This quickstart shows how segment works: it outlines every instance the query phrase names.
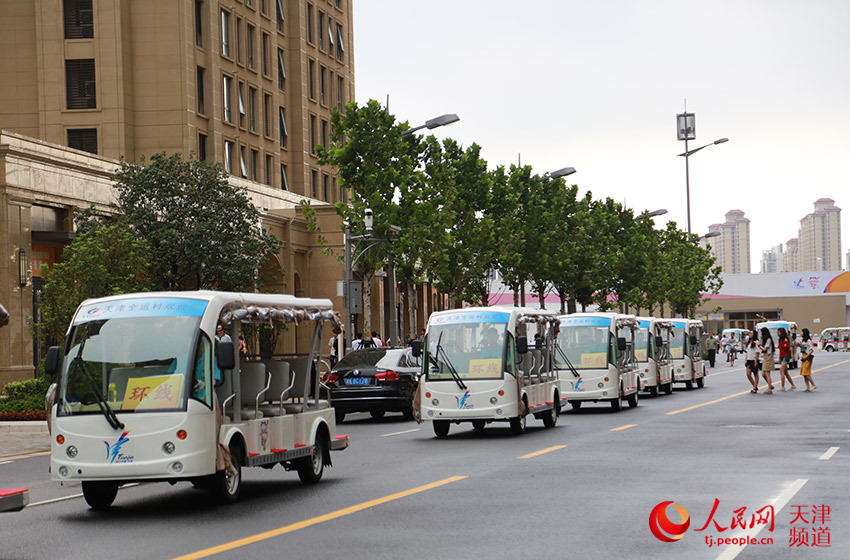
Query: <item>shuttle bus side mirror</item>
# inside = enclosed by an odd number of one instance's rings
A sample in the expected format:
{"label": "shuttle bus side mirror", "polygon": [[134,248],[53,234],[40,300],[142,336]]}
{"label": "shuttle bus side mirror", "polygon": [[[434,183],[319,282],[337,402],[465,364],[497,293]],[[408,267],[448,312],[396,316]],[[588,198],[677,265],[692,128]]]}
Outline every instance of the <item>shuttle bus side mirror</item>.
{"label": "shuttle bus side mirror", "polygon": [[421,341],[415,340],[410,343],[412,355],[417,358],[421,357],[422,353]]}
{"label": "shuttle bus side mirror", "polygon": [[526,354],[528,351],[528,341],[527,337],[516,337],[516,350],[518,354]]}
{"label": "shuttle bus side mirror", "polygon": [[48,349],[45,361],[45,373],[54,380],[58,373],[61,361],[61,350],[59,346],[53,346]]}
{"label": "shuttle bus side mirror", "polygon": [[617,345],[618,351],[622,352],[626,350],[627,348],[627,342],[625,338],[621,337],[617,339]]}
{"label": "shuttle bus side mirror", "polygon": [[690,343],[692,346],[696,346],[698,344],[698,340],[696,336],[695,335],[691,335],[690,338]]}
{"label": "shuttle bus side mirror", "polygon": [[661,336],[656,336],[655,339],[655,346],[659,348],[663,346],[664,342],[663,337]]}
{"label": "shuttle bus side mirror", "polygon": [[216,346],[216,356],[218,368],[221,370],[232,370],[235,366],[235,359],[234,346],[232,342],[223,342],[219,341]]}

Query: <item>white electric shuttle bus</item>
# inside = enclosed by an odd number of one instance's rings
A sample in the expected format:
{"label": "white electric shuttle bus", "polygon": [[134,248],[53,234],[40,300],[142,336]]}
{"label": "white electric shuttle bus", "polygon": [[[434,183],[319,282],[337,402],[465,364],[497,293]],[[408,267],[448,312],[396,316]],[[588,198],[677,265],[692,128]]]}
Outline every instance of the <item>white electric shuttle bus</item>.
{"label": "white electric shuttle bus", "polygon": [[579,313],[560,316],[560,324],[556,344],[556,360],[562,397],[566,398],[572,407],[578,409],[585,402],[609,401],[614,411],[622,410],[622,399],[626,399],[631,407],[638,406],[639,380],[634,344],[638,323],[634,316],[615,313]]}
{"label": "white electric shuttle bus", "polygon": [[819,340],[819,349],[828,352],[843,351],[850,350],[850,327],[839,327],[837,328],[826,328],[820,333]]}
{"label": "white electric shuttle bus", "polygon": [[418,400],[422,420],[431,421],[437,438],[447,437],[451,423],[471,422],[474,430],[481,430],[490,422],[508,422],[513,433],[524,433],[528,414],[543,421],[545,427],[554,427],[559,416],[561,404],[556,374],[553,369],[552,346],[557,317],[554,311],[526,308],[496,307],[479,307],[452,310],[433,313],[429,318],[424,347],[414,344],[414,354],[423,353],[423,374],[420,380]]}
{"label": "white electric shuttle bus", "polygon": [[743,341],[744,337],[747,332],[745,329],[735,328],[727,328],[722,331],[722,336],[728,338],[734,334],[735,347],[737,352],[742,352],[744,349]]}
{"label": "white electric shuttle bus", "polygon": [[667,394],[672,394],[672,359],[669,351],[670,335],[673,327],[672,323],[666,320],[653,317],[638,317],[639,327],[636,333],[635,342],[635,357],[639,367],[639,375],[643,390],[647,391],[654,396],[662,391]]}
{"label": "white electric shuttle bus", "polygon": [[706,369],[703,357],[701,340],[703,329],[703,324],[700,320],[688,319],[672,319],[673,328],[671,338],[670,350],[673,361],[673,371],[674,383],[684,383],[687,389],[692,389],[695,383],[698,388],[703,388]]}
{"label": "white electric shuttle bus", "polygon": [[798,328],[796,322],[779,320],[761,322],[756,324],[756,330],[759,341],[763,343],[761,333],[761,329],[765,327],[768,329],[774,342],[774,357],[775,369],[779,369],[780,365],[778,345],[778,328],[785,328],[792,346],[791,361],[788,365],[788,369],[793,369],[797,368],[796,343],[798,343]]}
{"label": "white electric shuttle bus", "polygon": [[[85,499],[93,509],[109,508],[121,485],[129,482],[186,481],[210,489],[224,502],[236,501],[241,489],[241,468],[282,466],[287,470],[296,470],[304,483],[317,482],[330,462],[330,451],[348,447],[348,436],[337,436],[333,409],[319,395],[318,367],[323,322],[339,323],[329,300],[267,294],[198,291],[129,294],[85,301],[77,308],[63,346],[49,349],[47,371],[60,374],[50,413],[52,422],[51,478],[60,482],[81,482]],[[244,324],[286,326],[293,339],[312,340],[305,352],[266,359],[241,359],[233,343]],[[224,326],[226,332],[217,340],[216,325]]]}

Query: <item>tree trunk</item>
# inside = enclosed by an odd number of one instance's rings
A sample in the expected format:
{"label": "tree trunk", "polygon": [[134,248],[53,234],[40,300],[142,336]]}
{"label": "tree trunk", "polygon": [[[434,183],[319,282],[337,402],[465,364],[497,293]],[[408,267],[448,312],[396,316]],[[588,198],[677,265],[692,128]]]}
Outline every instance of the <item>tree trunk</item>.
{"label": "tree trunk", "polygon": [[409,283],[407,285],[408,296],[407,300],[408,310],[408,332],[410,336],[414,338],[417,336],[416,313],[417,296],[416,291],[416,286]]}
{"label": "tree trunk", "polygon": [[372,330],[371,325],[371,311],[372,279],[374,278],[374,274],[364,274],[363,279],[363,287],[362,291],[363,305],[363,333],[371,333]]}
{"label": "tree trunk", "polygon": [[576,299],[574,297],[570,297],[567,302],[567,313],[572,314],[576,313],[577,311]]}

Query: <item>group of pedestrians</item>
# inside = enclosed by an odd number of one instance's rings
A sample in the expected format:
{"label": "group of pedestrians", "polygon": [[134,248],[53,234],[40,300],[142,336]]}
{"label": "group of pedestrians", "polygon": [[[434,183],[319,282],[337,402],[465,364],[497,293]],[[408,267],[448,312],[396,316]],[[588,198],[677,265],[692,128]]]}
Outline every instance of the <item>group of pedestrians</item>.
{"label": "group of pedestrians", "polygon": [[[737,352],[745,353],[745,369],[748,380],[752,387],[750,393],[758,393],[759,373],[768,385],[765,394],[773,394],[774,386],[771,376],[775,367],[774,352],[778,349],[780,391],[786,391],[786,379],[790,386],[787,390],[792,391],[797,388],[788,370],[795,349],[785,328],[778,328],[777,333],[778,339],[775,343],[769,329],[762,328],[759,334],[754,330],[743,332],[743,350],[739,350],[738,343],[733,333],[722,341],[723,348],[727,356],[727,362],[733,367]],[[811,340],[809,330],[804,328],[802,332],[802,341],[798,343],[801,353],[801,374],[806,386],[804,393],[817,389],[812,377],[812,366],[814,346]]]}

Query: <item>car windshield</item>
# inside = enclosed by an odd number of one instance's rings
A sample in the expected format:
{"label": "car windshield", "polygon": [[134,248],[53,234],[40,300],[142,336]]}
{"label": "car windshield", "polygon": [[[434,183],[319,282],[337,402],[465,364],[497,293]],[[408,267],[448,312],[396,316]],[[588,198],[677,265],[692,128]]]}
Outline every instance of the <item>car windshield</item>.
{"label": "car windshield", "polygon": [[[576,369],[598,369],[607,367],[608,338],[609,328],[608,324],[602,325],[598,324],[588,325],[573,325],[562,321],[556,342],[558,346]],[[560,369],[568,367],[560,354],[556,352],[556,366]]]}
{"label": "car windshield", "polygon": [[[64,363],[59,396],[60,402],[59,415],[102,413],[99,401],[106,400],[110,408],[117,412],[185,410],[189,382],[194,366],[190,358],[199,327],[203,306],[199,312],[188,316],[139,316],[139,312],[91,320],[85,316],[77,320],[71,332]],[[206,302],[195,302],[202,307]]]}
{"label": "car windshield", "polygon": [[503,360],[506,341],[508,314],[496,312],[475,312],[471,311],[439,316],[432,320],[426,339],[427,372],[429,380],[478,379],[501,379],[503,375]]}
{"label": "car windshield", "polygon": [[398,352],[393,352],[386,348],[376,348],[372,349],[363,349],[351,351],[347,354],[337,363],[333,369],[336,370],[369,367],[378,367],[380,368],[391,367],[397,363],[398,359]]}
{"label": "car windshield", "polygon": [[670,341],[670,354],[673,359],[682,359],[684,356],[685,328],[676,326],[672,330]]}

